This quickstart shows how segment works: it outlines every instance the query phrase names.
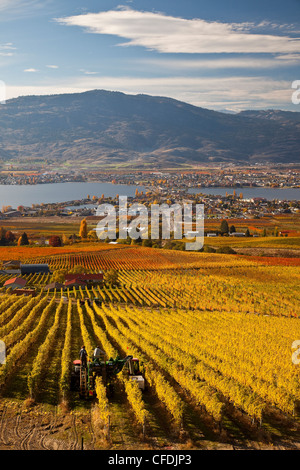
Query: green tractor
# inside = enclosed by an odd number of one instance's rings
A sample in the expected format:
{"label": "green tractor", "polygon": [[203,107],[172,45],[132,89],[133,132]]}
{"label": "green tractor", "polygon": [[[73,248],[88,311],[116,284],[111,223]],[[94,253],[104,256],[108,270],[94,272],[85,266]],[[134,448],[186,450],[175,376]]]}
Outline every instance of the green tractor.
{"label": "green tractor", "polygon": [[107,391],[107,397],[112,396],[113,392],[114,381],[117,375],[126,367],[126,371],[128,375],[129,380],[133,380],[137,382],[141,390],[145,390],[145,380],[141,371],[140,372],[139,360],[130,355],[129,355],[122,359],[118,357],[115,359],[110,358],[108,361],[103,361],[96,359],[87,362],[87,366],[83,367],[80,360],[73,361],[73,366],[71,376],[71,391],[78,391],[80,397],[85,399],[95,397],[95,386],[96,378],[100,376],[102,379]]}

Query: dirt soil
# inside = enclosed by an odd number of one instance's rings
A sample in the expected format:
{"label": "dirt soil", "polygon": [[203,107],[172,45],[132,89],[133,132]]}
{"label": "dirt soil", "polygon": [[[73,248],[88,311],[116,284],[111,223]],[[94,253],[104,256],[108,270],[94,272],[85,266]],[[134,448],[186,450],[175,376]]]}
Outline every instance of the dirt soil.
{"label": "dirt soil", "polygon": [[233,249],[239,254],[243,254],[251,256],[266,256],[271,257],[296,258],[300,258],[300,250],[294,249],[279,248],[257,247],[234,247]]}
{"label": "dirt soil", "polygon": [[71,412],[57,407],[52,411],[41,405],[27,406],[23,403],[17,403],[9,401],[1,401],[0,408],[0,450],[122,450],[148,450],[152,449],[163,450],[269,450],[284,450],[289,449],[300,450],[300,443],[291,443],[285,440],[279,441],[276,445],[253,441],[221,443],[203,440],[200,446],[195,447],[191,442],[187,441],[180,444],[171,441],[155,445],[146,439],[139,442],[135,441],[130,443],[122,438],[122,425],[118,427],[119,442],[109,442],[94,429],[91,411]]}

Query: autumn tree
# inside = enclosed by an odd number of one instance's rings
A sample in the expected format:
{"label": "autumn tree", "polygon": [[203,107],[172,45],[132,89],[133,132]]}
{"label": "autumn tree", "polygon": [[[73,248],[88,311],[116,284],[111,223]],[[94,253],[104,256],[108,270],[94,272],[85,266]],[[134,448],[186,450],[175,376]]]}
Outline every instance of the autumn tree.
{"label": "autumn tree", "polygon": [[2,207],[2,213],[9,212],[12,208],[13,207],[9,205],[5,205],[3,206]]}
{"label": "autumn tree", "polygon": [[62,246],[62,241],[60,237],[56,235],[54,235],[50,237],[49,241],[49,245],[53,247],[58,247]]}
{"label": "autumn tree", "polygon": [[51,277],[51,282],[55,282],[64,283],[65,279],[65,276],[67,272],[67,270],[63,269],[58,270],[54,271]]}
{"label": "autumn tree", "polygon": [[92,241],[98,241],[98,239],[97,234],[95,230],[90,230],[87,235],[87,238],[91,240]]}
{"label": "autumn tree", "polygon": [[80,226],[79,235],[82,239],[86,239],[87,237],[87,224],[86,219],[83,219],[81,222]]}
{"label": "autumn tree", "polygon": [[118,273],[116,270],[112,269],[107,271],[106,271],[104,275],[104,281],[105,283],[113,286],[114,285],[118,285]]}
{"label": "autumn tree", "polygon": [[26,233],[27,232],[23,232],[23,234],[19,237],[18,242],[18,246],[30,245],[29,244],[29,242],[28,237]]}
{"label": "autumn tree", "polygon": [[67,245],[71,243],[71,241],[68,235],[64,234],[62,236],[62,241],[63,245]]}
{"label": "autumn tree", "polygon": [[14,243],[15,239],[15,234],[14,236],[13,232],[9,231],[7,231],[5,235],[5,239],[6,239],[8,243]]}
{"label": "autumn tree", "polygon": [[82,274],[87,272],[85,271],[87,271],[85,267],[81,265],[75,265],[71,270],[70,268],[69,273],[72,274]]}

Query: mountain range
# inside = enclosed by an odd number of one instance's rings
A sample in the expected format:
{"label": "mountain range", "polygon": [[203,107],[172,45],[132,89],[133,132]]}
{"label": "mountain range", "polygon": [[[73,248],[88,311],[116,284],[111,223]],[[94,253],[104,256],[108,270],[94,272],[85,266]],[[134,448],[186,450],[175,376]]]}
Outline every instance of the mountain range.
{"label": "mountain range", "polygon": [[102,90],[94,90],[82,93],[41,96],[25,96],[9,100],[0,106],[0,160],[9,162],[40,159],[61,162],[81,162],[97,164],[103,166],[128,164],[144,167],[155,165],[176,167],[184,164],[228,162],[252,164],[258,162],[291,163],[300,161],[300,113],[276,110],[256,111],[244,111],[234,114],[219,112],[195,106],[171,98],[145,95],[130,95]]}

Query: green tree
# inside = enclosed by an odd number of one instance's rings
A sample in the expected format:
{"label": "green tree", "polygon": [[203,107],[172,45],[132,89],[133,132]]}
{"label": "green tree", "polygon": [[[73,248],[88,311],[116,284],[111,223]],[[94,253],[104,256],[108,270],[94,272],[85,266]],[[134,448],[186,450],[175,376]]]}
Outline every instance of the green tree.
{"label": "green tree", "polygon": [[118,277],[118,273],[116,270],[112,269],[107,271],[104,274],[104,281],[105,283],[113,286],[113,285],[117,285],[119,284]]}
{"label": "green tree", "polygon": [[79,265],[75,265],[70,271],[69,269],[69,273],[74,274],[81,274],[86,273],[86,268],[83,266]]}
{"label": "green tree", "polygon": [[222,220],[221,223],[220,227],[220,231],[222,235],[227,234],[228,234],[229,230],[228,223],[226,220]]}
{"label": "green tree", "polygon": [[7,233],[5,229],[2,226],[0,229],[0,246],[4,246],[8,244],[7,238],[6,237],[6,233]]}
{"label": "green tree", "polygon": [[144,239],[142,242],[142,246],[147,247],[152,247],[152,240],[150,239]]}
{"label": "green tree", "polygon": [[25,231],[19,239],[18,242],[18,246],[29,245],[29,242],[28,237]]}
{"label": "green tree", "polygon": [[65,276],[67,272],[67,270],[63,269],[58,270],[54,271],[51,277],[51,282],[55,282],[64,283],[65,279]]}

